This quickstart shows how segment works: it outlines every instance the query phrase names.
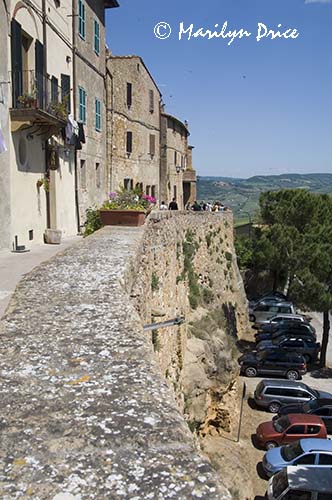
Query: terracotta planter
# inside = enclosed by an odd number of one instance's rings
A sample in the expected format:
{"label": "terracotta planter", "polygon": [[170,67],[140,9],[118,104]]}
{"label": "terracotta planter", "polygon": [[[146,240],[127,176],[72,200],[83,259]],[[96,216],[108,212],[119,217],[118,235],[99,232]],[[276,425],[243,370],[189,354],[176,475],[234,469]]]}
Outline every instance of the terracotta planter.
{"label": "terracotta planter", "polygon": [[139,226],[144,224],[145,220],[145,211],[123,210],[100,210],[100,214],[101,220],[104,225],[112,225],[135,226]]}

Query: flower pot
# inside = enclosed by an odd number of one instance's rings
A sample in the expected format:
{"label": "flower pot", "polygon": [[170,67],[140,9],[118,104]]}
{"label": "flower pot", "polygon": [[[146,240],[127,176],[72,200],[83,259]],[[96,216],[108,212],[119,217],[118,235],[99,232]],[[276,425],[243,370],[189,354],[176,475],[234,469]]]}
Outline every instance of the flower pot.
{"label": "flower pot", "polygon": [[45,243],[50,244],[60,244],[61,242],[61,238],[62,232],[63,231],[59,230],[46,229],[44,233],[44,239]]}
{"label": "flower pot", "polygon": [[145,220],[145,211],[125,210],[100,210],[100,217],[103,225],[112,225],[135,226],[139,226],[144,224]]}

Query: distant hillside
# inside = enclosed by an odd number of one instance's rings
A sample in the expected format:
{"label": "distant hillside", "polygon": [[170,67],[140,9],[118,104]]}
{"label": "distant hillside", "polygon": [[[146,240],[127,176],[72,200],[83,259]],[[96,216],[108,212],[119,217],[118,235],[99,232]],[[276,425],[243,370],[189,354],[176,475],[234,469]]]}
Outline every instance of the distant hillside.
{"label": "distant hillside", "polygon": [[260,193],[269,190],[277,190],[287,188],[298,188],[307,189],[314,192],[332,194],[332,173],[317,174],[302,174],[260,175],[245,179],[225,177],[207,177],[199,176],[197,186],[198,192],[197,196],[199,201],[214,201],[218,200],[232,208],[236,219],[245,219],[249,217],[243,212],[249,212],[252,217],[257,212]]}

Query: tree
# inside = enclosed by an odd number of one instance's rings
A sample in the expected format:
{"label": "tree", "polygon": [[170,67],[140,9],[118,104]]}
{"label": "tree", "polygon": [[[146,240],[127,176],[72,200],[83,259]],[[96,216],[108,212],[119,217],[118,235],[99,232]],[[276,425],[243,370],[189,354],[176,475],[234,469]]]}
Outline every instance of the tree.
{"label": "tree", "polygon": [[257,252],[254,251],[252,264],[255,269],[268,269],[273,275],[273,290],[289,282],[289,295],[300,306],[305,309],[316,310],[323,313],[323,334],[321,356],[321,365],[325,366],[330,325],[329,318],[329,312],[332,308],[332,198],[328,195],[315,194],[302,189],[262,193],[260,200],[260,206],[262,223],[262,229],[260,233],[256,233],[257,240],[253,245]]}

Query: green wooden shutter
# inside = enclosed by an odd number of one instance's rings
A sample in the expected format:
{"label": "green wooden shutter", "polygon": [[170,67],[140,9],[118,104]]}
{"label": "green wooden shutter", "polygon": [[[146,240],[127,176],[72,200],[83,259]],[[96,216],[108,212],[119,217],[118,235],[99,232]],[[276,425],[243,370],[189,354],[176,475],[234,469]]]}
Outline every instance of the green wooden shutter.
{"label": "green wooden shutter", "polygon": [[11,24],[11,49],[12,71],[12,85],[13,107],[17,107],[18,101],[18,97],[22,95],[23,91],[23,85],[22,62],[22,38],[21,25],[14,19],[12,19]]}
{"label": "green wooden shutter", "polygon": [[44,108],[45,95],[44,74],[44,47],[42,43],[38,40],[36,40],[35,47],[35,60],[36,82],[36,88],[37,92],[38,104],[40,108]]}

